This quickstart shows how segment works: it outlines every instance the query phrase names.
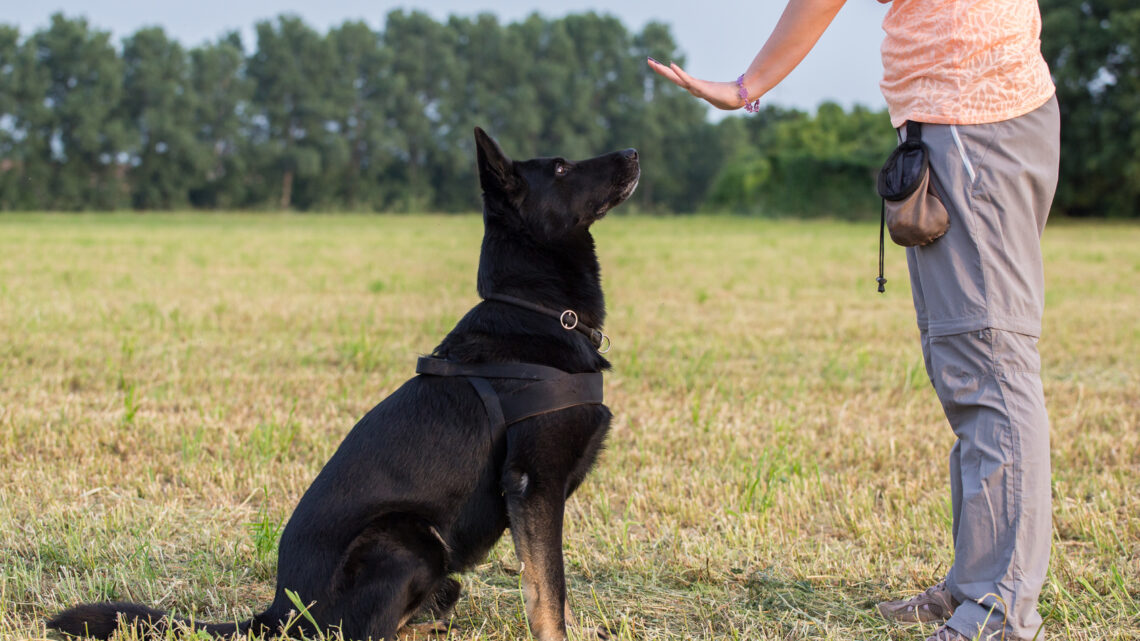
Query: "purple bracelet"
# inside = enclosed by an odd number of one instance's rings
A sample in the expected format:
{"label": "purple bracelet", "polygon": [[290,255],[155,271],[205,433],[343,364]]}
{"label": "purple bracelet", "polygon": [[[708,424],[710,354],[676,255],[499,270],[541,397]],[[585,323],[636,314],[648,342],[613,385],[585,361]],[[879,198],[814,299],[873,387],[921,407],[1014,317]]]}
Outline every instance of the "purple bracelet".
{"label": "purple bracelet", "polygon": [[743,82],[743,73],[737,78],[736,83],[739,89],[738,94],[741,99],[744,103],[745,110],[750,113],[756,113],[760,111],[759,99],[749,102],[747,90],[745,88]]}

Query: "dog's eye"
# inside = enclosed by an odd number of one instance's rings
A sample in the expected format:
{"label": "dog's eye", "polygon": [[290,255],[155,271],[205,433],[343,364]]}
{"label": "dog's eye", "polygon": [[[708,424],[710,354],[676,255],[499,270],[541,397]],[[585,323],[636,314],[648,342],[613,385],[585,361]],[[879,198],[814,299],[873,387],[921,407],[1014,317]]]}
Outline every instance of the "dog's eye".
{"label": "dog's eye", "polygon": [[562,176],[566,175],[569,171],[569,167],[566,163],[562,162],[556,162],[554,166],[554,173],[558,176]]}

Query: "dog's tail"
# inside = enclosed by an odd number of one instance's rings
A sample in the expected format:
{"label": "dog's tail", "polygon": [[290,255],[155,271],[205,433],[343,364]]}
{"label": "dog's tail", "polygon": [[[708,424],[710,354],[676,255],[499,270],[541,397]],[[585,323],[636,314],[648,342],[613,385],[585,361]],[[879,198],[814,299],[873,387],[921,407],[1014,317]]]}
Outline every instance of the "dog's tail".
{"label": "dog's tail", "polygon": [[105,602],[79,605],[59,613],[47,623],[47,627],[72,636],[100,639],[109,639],[113,633],[120,629],[134,629],[139,638],[159,638],[172,628],[184,627],[188,630],[201,631],[216,637],[245,637],[251,629],[257,631],[261,628],[260,615],[246,621],[231,623],[200,623],[171,615],[165,612],[134,603],[122,602]]}

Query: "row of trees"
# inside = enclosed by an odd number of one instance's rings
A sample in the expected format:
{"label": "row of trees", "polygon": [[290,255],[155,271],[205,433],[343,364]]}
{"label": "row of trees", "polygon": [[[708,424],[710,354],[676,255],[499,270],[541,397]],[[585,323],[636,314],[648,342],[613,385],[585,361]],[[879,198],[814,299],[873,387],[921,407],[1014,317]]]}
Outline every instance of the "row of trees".
{"label": "row of trees", "polygon": [[1042,50],[1050,65],[1056,85],[1062,120],[1061,179],[1054,206],[1072,215],[1090,216],[1140,217],[1140,4],[1133,0],[1094,0],[1079,2],[1068,0],[1039,0],[1043,16]]}
{"label": "row of trees", "polygon": [[646,207],[683,210],[696,208],[710,180],[718,150],[703,141],[713,137],[702,106],[646,71],[645,56],[673,57],[676,47],[667,27],[653,23],[633,35],[616,19],[587,13],[549,21],[538,16],[503,26],[490,14],[438,23],[424,13],[391,12],[379,33],[362,22],[347,22],[322,34],[290,15],[257,24],[257,45],[249,56],[236,33],[188,51],[159,28],[141,29],[115,47],[108,33],[91,28],[85,20],[55,15],[47,28],[22,38],[15,28],[0,25],[0,209],[243,208],[398,210],[469,210],[476,206],[472,130],[477,123],[498,137],[506,149],[522,158],[539,153],[584,157],[621,147],[637,146],[648,159],[642,201]]}
{"label": "row of trees", "polygon": [[[704,104],[647,70],[644,59],[682,60],[668,27],[655,22],[632,34],[614,17],[589,13],[548,20],[538,15],[505,25],[490,14],[436,21],[424,13],[394,11],[379,32],[360,22],[347,22],[321,34],[291,15],[259,23],[251,54],[236,33],[188,50],[159,28],[140,29],[116,46],[108,33],[91,27],[85,20],[54,15],[48,28],[26,35],[0,24],[0,209],[71,210],[210,208],[388,211],[468,211],[477,206],[471,131],[483,125],[516,157],[556,154],[578,158],[632,145],[642,153],[643,179],[632,206],[649,211],[687,212],[702,208],[736,212],[857,217],[878,214],[872,179],[894,143],[886,112],[824,104],[813,114],[769,106],[759,117],[732,116],[710,123]],[[1062,178],[1057,205],[1073,214],[1140,216],[1140,10],[1129,0],[1072,3],[1065,0],[1041,0],[1045,19],[1044,50],[1057,78],[1064,120]]]}

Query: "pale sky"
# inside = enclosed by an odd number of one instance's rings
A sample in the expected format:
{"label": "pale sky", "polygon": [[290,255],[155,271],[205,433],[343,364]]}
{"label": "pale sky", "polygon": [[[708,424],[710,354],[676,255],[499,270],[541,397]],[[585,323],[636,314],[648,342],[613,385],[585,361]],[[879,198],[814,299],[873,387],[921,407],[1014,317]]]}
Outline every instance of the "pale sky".
{"label": "pale sky", "polygon": [[[399,2],[348,0],[323,0],[304,2],[293,0],[198,0],[178,3],[146,0],[0,0],[0,22],[18,26],[24,35],[47,25],[51,14],[60,10],[68,16],[85,16],[94,27],[111,31],[117,41],[142,26],[159,25],[183,44],[191,47],[216,38],[228,30],[240,30],[248,50],[254,45],[253,24],[285,12],[298,15],[321,32],[344,21],[361,19],[380,30],[385,14],[398,8],[423,10],[441,21],[451,14],[472,15],[482,12],[495,13],[503,23],[519,20],[535,11],[549,18],[591,10],[616,16],[634,33],[652,20],[669,24],[691,74],[709,79],[732,80],[746,68],[780,17],[785,3],[779,0],[713,3],[709,8],[698,2],[627,0],[609,3],[574,0],[545,3],[522,0],[463,2],[456,0],[418,0]],[[858,103],[877,109],[886,106],[877,86],[882,72],[878,49],[882,36],[880,24],[887,7],[872,0],[851,0],[806,59],[784,82],[765,97],[764,103],[812,110],[823,100],[833,100],[847,108]]]}

